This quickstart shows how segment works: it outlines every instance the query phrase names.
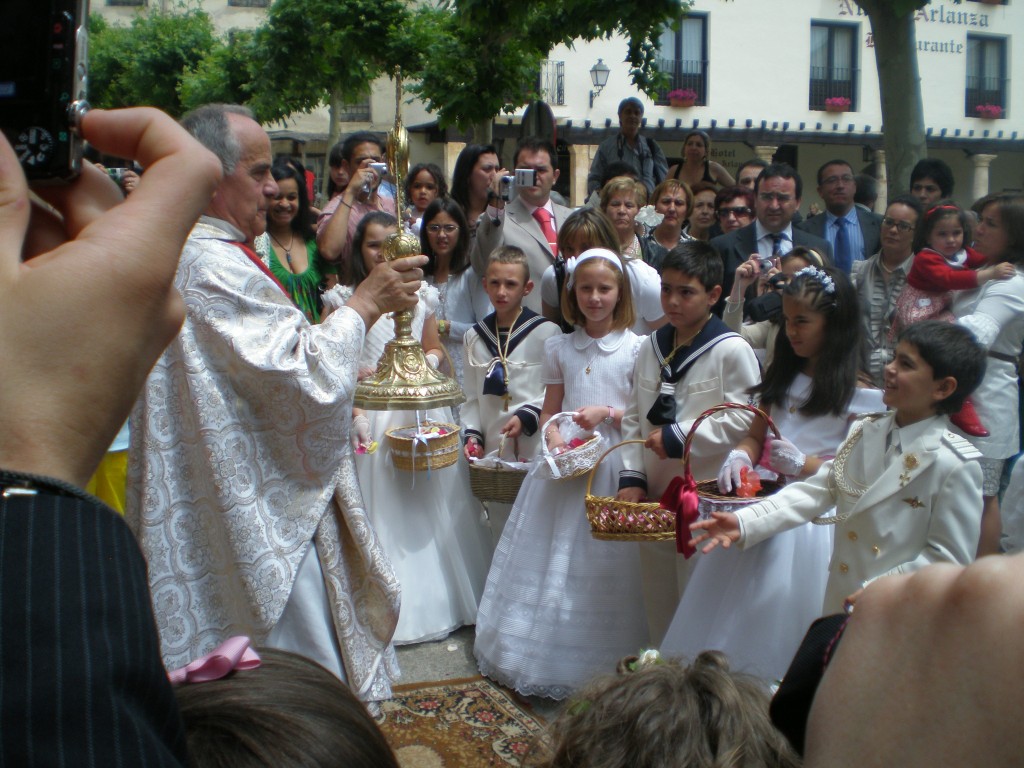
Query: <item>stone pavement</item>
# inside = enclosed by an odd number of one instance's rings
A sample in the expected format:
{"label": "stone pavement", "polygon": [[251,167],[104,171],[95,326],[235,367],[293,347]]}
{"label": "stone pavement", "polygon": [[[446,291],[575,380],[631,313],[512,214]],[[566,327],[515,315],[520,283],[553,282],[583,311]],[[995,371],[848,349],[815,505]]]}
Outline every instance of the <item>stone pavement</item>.
{"label": "stone pavement", "polygon": [[[463,627],[440,641],[401,646],[396,649],[402,676],[395,684],[401,685],[473,677],[480,674],[472,653],[474,637],[474,627]],[[534,713],[549,721],[557,712],[562,703],[541,697],[525,697],[515,694],[517,699],[527,701]]]}

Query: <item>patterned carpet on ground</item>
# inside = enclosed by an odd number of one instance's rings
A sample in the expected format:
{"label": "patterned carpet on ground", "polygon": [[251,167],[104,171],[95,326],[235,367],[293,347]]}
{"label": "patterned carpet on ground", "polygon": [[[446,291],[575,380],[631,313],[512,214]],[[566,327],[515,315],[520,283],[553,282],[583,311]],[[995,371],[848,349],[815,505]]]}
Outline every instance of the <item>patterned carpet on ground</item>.
{"label": "patterned carpet on ground", "polygon": [[395,687],[394,697],[382,704],[382,718],[378,721],[402,768],[473,768],[489,766],[519,766],[534,736],[543,729],[542,721],[518,705],[509,694],[481,676],[467,679]]}

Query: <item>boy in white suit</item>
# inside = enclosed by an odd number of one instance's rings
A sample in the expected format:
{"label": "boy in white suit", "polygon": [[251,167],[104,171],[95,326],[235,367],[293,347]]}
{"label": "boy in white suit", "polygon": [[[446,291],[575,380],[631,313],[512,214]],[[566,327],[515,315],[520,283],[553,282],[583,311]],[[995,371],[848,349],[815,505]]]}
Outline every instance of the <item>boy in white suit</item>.
{"label": "boy in white suit", "polygon": [[[985,367],[985,352],[966,328],[934,320],[911,325],[900,337],[894,360],[885,367],[884,401],[892,410],[858,420],[832,460],[825,462],[813,477],[788,486],[767,500],[733,513],[718,513],[691,526],[694,546],[705,542],[704,553],[719,545],[752,546],[772,535],[809,521],[837,526],[823,613],[839,612],[865,584],[886,575],[910,572],[936,562],[967,564],[974,559],[979,538],[982,506],[980,454],[967,440],[951,432],[946,414],[955,412],[981,381]],[[834,505],[835,517],[817,517]]]}
{"label": "boy in white suit", "polygon": [[[645,444],[624,447],[618,497],[630,501],[660,498],[673,478],[681,474],[684,441],[695,419],[707,409],[725,402],[749,403],[748,390],[761,381],[757,360],[749,344],[711,312],[720,296],[723,273],[722,258],[708,244],[696,241],[679,244],[666,255],[661,266],[661,306],[670,321],[642,342],[635,369],[632,396],[622,419],[623,439],[643,439]],[[659,642],[673,617],[691,569],[690,562],[677,554],[675,542],[642,543],[642,570],[644,599],[652,642]],[[693,476],[698,479],[713,478],[728,452],[749,430],[751,415],[732,409],[704,422],[692,441],[690,457]]]}
{"label": "boy in white suit", "polygon": [[[485,290],[495,311],[473,326],[464,336],[464,388],[467,402],[460,411],[465,442],[464,452],[467,459],[483,457],[487,451],[496,450],[503,435],[518,444],[517,457],[532,457],[538,445],[540,408],[546,390],[540,379],[545,339],[562,332],[558,325],[523,306],[523,298],[530,293],[534,284],[529,278],[529,265],[525,252],[514,246],[501,246],[491,254],[483,281]],[[496,546],[511,508],[508,504],[488,503],[493,540]],[[514,443],[510,442],[505,457],[511,457]]]}

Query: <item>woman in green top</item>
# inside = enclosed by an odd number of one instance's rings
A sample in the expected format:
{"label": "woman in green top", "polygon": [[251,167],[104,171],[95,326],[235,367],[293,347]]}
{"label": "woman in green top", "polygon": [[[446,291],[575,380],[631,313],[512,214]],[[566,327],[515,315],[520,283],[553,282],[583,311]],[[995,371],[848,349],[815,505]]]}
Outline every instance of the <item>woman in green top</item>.
{"label": "woman in green top", "polygon": [[256,240],[255,247],[298,308],[302,310],[313,324],[319,322],[322,310],[321,293],[324,287],[327,266],[318,253],[315,238],[314,218],[310,208],[305,179],[287,158],[280,158],[273,165],[272,174],[278,185],[278,192],[267,213],[267,233]]}

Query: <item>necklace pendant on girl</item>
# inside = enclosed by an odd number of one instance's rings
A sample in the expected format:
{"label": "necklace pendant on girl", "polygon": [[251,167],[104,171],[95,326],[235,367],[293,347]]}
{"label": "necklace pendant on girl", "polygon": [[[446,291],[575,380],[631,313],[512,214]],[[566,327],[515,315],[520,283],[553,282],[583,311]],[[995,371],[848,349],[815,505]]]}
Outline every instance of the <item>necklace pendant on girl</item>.
{"label": "necklace pendant on girl", "polygon": [[588,365],[585,369],[585,374],[588,375],[591,373],[591,368],[589,364]]}

